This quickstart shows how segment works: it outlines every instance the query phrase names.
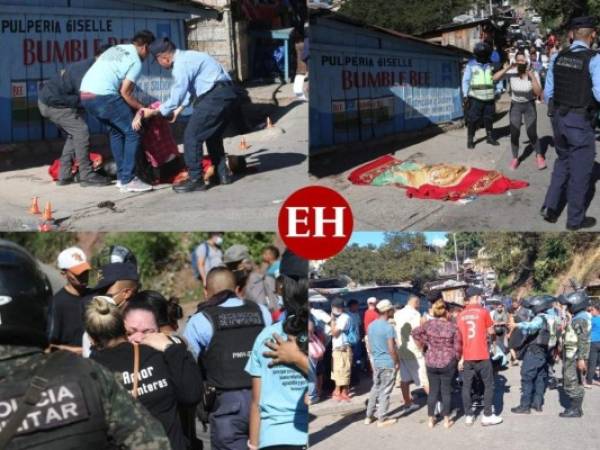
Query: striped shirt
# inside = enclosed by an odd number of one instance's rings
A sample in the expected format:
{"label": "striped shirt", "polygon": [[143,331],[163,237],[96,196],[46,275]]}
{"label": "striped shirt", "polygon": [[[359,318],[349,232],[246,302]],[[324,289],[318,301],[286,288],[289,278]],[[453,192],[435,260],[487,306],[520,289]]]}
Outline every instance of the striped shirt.
{"label": "striped shirt", "polygon": [[[520,77],[516,68],[506,71],[505,77],[509,80],[511,95],[511,99],[513,102],[524,103],[535,100],[535,96],[533,92],[532,83],[527,75],[524,79]],[[540,82],[539,75],[534,71],[534,75],[539,83]]]}

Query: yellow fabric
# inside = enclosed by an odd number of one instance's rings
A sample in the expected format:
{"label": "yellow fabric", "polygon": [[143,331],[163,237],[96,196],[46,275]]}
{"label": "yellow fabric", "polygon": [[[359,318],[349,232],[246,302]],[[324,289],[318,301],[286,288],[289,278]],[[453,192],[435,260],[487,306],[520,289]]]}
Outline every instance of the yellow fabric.
{"label": "yellow fabric", "polygon": [[394,175],[402,176],[407,187],[411,187],[418,188],[425,184],[433,185],[443,187],[452,186],[458,184],[469,171],[469,168],[464,166],[456,166],[443,164],[427,165],[419,165],[418,170],[403,170],[398,166],[398,173],[394,173]]}
{"label": "yellow fabric", "polygon": [[332,351],[332,366],[331,379],[335,382],[336,386],[349,386],[350,384],[352,361],[352,351],[348,346],[346,348]]}

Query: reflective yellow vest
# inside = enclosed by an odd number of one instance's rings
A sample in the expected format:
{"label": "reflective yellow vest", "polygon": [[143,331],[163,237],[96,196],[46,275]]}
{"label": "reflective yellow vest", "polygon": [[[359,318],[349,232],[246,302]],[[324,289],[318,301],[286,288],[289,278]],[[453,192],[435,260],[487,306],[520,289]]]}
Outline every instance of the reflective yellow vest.
{"label": "reflective yellow vest", "polygon": [[469,89],[468,96],[484,101],[489,101],[494,100],[494,87],[492,69],[493,68],[489,65],[484,66],[475,64],[471,66],[472,74]]}

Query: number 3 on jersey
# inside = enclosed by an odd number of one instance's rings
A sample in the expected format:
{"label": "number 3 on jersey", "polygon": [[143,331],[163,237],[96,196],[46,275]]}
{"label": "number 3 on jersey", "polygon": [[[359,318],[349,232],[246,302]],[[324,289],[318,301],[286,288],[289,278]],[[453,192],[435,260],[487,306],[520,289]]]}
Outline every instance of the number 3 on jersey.
{"label": "number 3 on jersey", "polygon": [[465,322],[467,326],[467,339],[474,339],[476,335],[476,321],[471,319],[465,321]]}

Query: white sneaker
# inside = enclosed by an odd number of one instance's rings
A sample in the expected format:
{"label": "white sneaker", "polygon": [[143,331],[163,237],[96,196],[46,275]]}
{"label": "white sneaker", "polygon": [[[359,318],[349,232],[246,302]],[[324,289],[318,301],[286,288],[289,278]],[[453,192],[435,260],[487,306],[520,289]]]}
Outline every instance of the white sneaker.
{"label": "white sneaker", "polygon": [[365,417],[364,423],[365,425],[369,425],[375,422],[377,420],[373,417],[367,417],[366,419]]}
{"label": "white sneaker", "polygon": [[493,415],[487,416],[483,415],[483,416],[481,420],[481,424],[484,426],[496,425],[502,423],[503,419],[495,414],[491,414]]}
{"label": "white sneaker", "polygon": [[467,415],[466,417],[465,415],[465,424],[469,426],[472,426],[474,423],[475,417],[471,415]]}
{"label": "white sneaker", "polygon": [[150,191],[153,189],[152,185],[147,184],[141,181],[139,178],[135,177],[128,184],[122,185],[121,189],[127,192],[143,192]]}

